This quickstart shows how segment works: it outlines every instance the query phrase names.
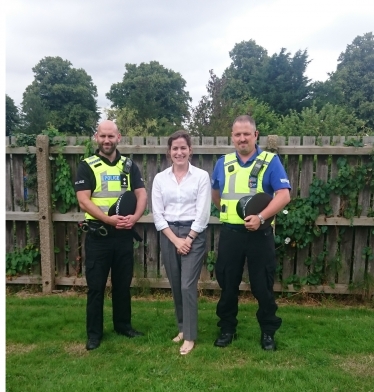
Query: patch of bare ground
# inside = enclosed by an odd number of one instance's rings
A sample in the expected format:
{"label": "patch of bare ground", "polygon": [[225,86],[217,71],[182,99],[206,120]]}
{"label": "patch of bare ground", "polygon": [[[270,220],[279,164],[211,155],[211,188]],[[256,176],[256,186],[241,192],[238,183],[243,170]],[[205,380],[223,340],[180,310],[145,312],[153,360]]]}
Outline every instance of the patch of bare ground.
{"label": "patch of bare ground", "polygon": [[88,352],[85,347],[85,344],[79,343],[71,343],[66,345],[65,345],[64,349],[66,353],[70,354],[76,357],[80,356],[84,356],[88,355]]}
{"label": "patch of bare ground", "polygon": [[[275,293],[276,297],[276,301],[279,306],[287,306],[298,305],[316,307],[320,306],[327,307],[349,307],[374,309],[374,298],[368,299],[358,295],[315,294],[300,290],[299,292],[293,293]],[[6,289],[6,295],[16,295],[17,297],[24,298],[46,296],[54,296],[71,297],[78,296],[85,297],[87,293],[87,287],[73,287],[53,290],[52,294],[45,294],[38,290],[30,288],[26,288],[15,290],[14,287]],[[132,300],[145,300],[149,302],[167,300],[172,300],[171,291],[168,289],[151,289],[145,294],[139,294],[135,291],[132,296]],[[211,290],[199,289],[199,297],[200,301],[209,302],[218,302],[220,295],[220,290]],[[257,304],[256,300],[250,292],[242,291],[239,295],[239,299],[240,303],[250,303]],[[111,287],[106,288],[106,297],[111,298]]]}
{"label": "patch of bare ground", "polygon": [[358,354],[343,358],[340,356],[335,357],[337,361],[337,366],[347,372],[352,373],[358,376],[362,376],[373,377],[374,375],[374,354],[362,355],[356,355]]}
{"label": "patch of bare ground", "polygon": [[24,354],[29,352],[33,350],[38,346],[34,344],[29,345],[19,344],[6,344],[6,355],[17,354]]}

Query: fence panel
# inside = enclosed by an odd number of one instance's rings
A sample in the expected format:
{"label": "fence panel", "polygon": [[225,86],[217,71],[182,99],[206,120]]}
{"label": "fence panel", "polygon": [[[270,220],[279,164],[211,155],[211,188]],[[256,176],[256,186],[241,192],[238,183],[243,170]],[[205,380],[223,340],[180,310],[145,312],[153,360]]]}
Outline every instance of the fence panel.
{"label": "fence panel", "polygon": [[[159,250],[157,238],[157,232],[154,225],[147,225],[146,228],[145,251],[146,259],[146,272],[145,277],[152,278],[156,278],[158,275],[159,266],[158,265],[158,254]],[[159,158],[157,154],[148,154],[146,158],[146,176],[146,188],[148,200],[148,205],[147,210],[152,212],[152,197],[151,197],[153,182],[154,178],[158,172],[158,166]],[[158,137],[146,137],[146,144],[149,146],[158,146]]]}
{"label": "fence panel", "polygon": [[[325,277],[326,275],[326,256],[322,253],[327,250],[326,245],[327,236],[322,233],[318,238],[317,237],[311,245],[311,256],[313,261],[319,264],[321,261]],[[329,155],[319,155],[316,159],[316,178],[327,182],[328,178],[329,166]],[[330,137],[322,137],[320,141],[322,146],[330,146]],[[324,212],[320,209],[320,215]]]}
{"label": "fence panel", "polygon": [[[146,267],[145,253],[144,246],[144,239],[146,236],[145,229],[145,225],[137,223],[136,228],[138,232],[143,239],[143,242],[137,243],[137,247],[134,252],[135,262],[135,269],[138,276],[144,278]],[[144,178],[145,165],[144,164],[144,154],[133,154],[132,158],[133,162],[137,165]],[[132,145],[139,146],[144,146],[144,137],[133,137],[132,141]],[[150,200],[150,196],[148,193],[147,198],[147,203],[149,206]]]}
{"label": "fence panel", "polygon": [[[314,155],[307,154],[302,156],[302,160],[300,176],[300,197],[309,197],[309,185],[312,183],[314,174]],[[310,272],[309,267],[305,264],[306,260],[310,257],[310,246],[306,246],[305,248],[299,249],[298,248],[297,253],[296,274],[301,277],[306,276]],[[303,136],[303,146],[307,147],[315,145],[315,137],[311,137]]]}
{"label": "fence panel", "polygon": [[57,222],[53,225],[55,226],[55,231],[54,235],[55,239],[55,264],[56,272],[57,276],[62,277],[67,277],[66,252],[67,247],[66,238],[66,222]]}
{"label": "fence panel", "polygon": [[[286,169],[291,186],[291,190],[290,194],[291,198],[295,198],[299,195],[299,190],[300,168],[299,170],[300,162],[300,155],[290,155],[290,153],[287,157],[287,165]],[[283,258],[283,260],[279,260],[282,266],[282,273],[281,275],[283,281],[295,274],[295,269],[296,247],[288,246],[285,251]],[[300,146],[301,141],[301,137],[290,137],[288,140],[288,146]]]}
{"label": "fence panel", "polygon": [[[317,238],[309,248],[299,249],[288,246],[283,260],[278,260],[282,265],[281,280],[285,280],[296,273],[302,277],[314,271],[312,266],[310,270],[303,262],[309,257],[314,260],[325,251],[325,284],[334,283],[346,288],[352,283],[361,283],[365,277],[365,273],[373,273],[373,259],[368,254],[373,247],[373,239],[372,228],[366,223],[360,226],[360,219],[355,218],[355,224],[343,224],[339,220],[343,213],[344,203],[338,196],[332,194],[330,198],[336,225],[326,217],[327,233]],[[340,157],[347,156],[351,165],[359,165],[368,162],[370,150],[366,147],[366,153],[359,154],[359,148],[343,147],[345,137],[333,137],[331,143],[329,137],[316,138],[312,137],[304,137],[301,142],[300,137],[278,138],[280,157],[286,168],[292,186],[291,197],[307,197],[310,184],[315,177],[325,181],[336,176],[338,172],[337,162]],[[11,252],[15,246],[22,247],[29,243],[39,243],[38,194],[30,187],[25,187],[25,180],[33,173],[26,173],[24,166],[26,150],[7,148],[6,161],[6,251]],[[85,262],[84,240],[85,234],[78,229],[77,222],[83,215],[77,206],[72,206],[64,216],[57,211],[53,213],[55,245],[60,251],[54,255],[56,263],[56,278],[65,285],[74,277],[77,284],[85,284],[84,280],[80,281],[80,276],[84,276]],[[139,167],[145,180],[147,195],[147,211],[152,212],[151,190],[154,176],[172,164],[166,154],[168,137],[123,137],[119,146]],[[161,279],[160,283],[155,283],[157,287],[164,287],[166,275],[162,263],[159,246],[159,236],[149,215],[136,224],[136,229],[145,240],[135,248],[135,277],[142,278]],[[228,136],[218,136],[215,140],[211,137],[192,137],[193,152],[192,163],[211,174],[218,156],[234,150],[227,147],[232,144]],[[83,144],[89,139],[70,137],[65,139],[67,146],[64,153],[74,181],[79,160],[85,151]],[[359,192],[355,215],[365,217],[372,213],[372,191],[368,186]],[[207,241],[206,254],[211,250],[217,255],[220,227],[213,218],[207,229]],[[211,287],[211,282],[215,280],[214,273],[207,270],[204,264],[200,279]],[[363,141],[366,146],[373,146],[374,137],[364,137]],[[36,275],[41,275],[40,265],[34,267],[31,272]],[[266,148],[267,137],[260,137],[261,148]],[[244,268],[243,281],[248,282],[247,267]],[[52,149],[51,155],[57,154],[57,149]],[[319,225],[323,225],[323,220],[319,218]],[[16,277],[12,283],[18,283]]]}

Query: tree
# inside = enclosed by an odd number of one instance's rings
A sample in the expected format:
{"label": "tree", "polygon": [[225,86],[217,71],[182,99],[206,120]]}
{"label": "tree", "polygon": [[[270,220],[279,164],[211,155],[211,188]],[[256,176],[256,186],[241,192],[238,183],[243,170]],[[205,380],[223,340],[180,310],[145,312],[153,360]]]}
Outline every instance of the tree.
{"label": "tree", "polygon": [[226,85],[226,81],[225,77],[219,78],[214,74],[213,70],[210,70],[210,79],[207,86],[208,95],[203,96],[196,108],[193,109],[189,128],[192,134],[203,136],[218,136],[229,135],[231,131],[233,120],[238,116],[244,114],[248,114],[256,118],[257,128],[262,136],[277,132],[278,124],[280,120],[278,116],[272,111],[268,104],[259,101],[253,98],[243,98],[234,100],[230,99],[225,99],[223,95]]}
{"label": "tree", "polygon": [[46,128],[50,118],[50,113],[47,108],[40,95],[31,92],[31,88],[28,94],[24,94],[23,102],[22,102],[21,125],[20,130],[26,134],[39,134]]}
{"label": "tree", "polygon": [[366,121],[366,125],[372,129],[374,126],[374,35],[370,32],[361,36],[357,36],[350,45],[347,45],[346,51],[340,54],[336,71],[329,74],[329,79],[324,82],[318,82],[313,85],[313,99],[317,107],[321,108],[324,105],[329,102],[340,106],[344,106],[355,114],[359,118]]}
{"label": "tree", "polygon": [[139,121],[144,123],[148,120],[155,119],[160,123],[169,123],[178,127],[189,118],[189,103],[191,99],[188,92],[185,91],[186,82],[180,74],[164,67],[156,61],[152,61],[149,63],[142,63],[138,66],[135,64],[126,63],[125,67],[126,71],[121,82],[113,84],[106,96],[112,103],[111,108],[126,108],[136,110],[139,117]]}
{"label": "tree", "polygon": [[20,118],[17,106],[16,106],[14,101],[11,97],[6,94],[6,136],[8,136],[14,134],[20,122]]}
{"label": "tree", "polygon": [[208,94],[203,96],[196,107],[191,109],[191,117],[188,126],[189,129],[193,135],[202,136],[226,135],[230,127],[230,119],[228,113],[232,102],[228,99],[223,98],[222,94],[226,81],[224,77],[222,78],[217,77],[211,69],[209,72],[210,78],[206,87]]}
{"label": "tree", "polygon": [[70,62],[59,57],[45,57],[32,69],[35,75],[34,81],[27,87],[23,96],[22,108],[24,119],[25,131],[39,132],[46,127],[47,122],[51,124],[61,132],[69,134],[74,134],[91,133],[95,127],[100,116],[96,102],[97,92],[96,86],[93,84],[92,79],[83,69],[75,69]]}
{"label": "tree", "polygon": [[147,119],[144,124],[140,122],[138,114],[136,110],[124,107],[119,109],[116,108],[112,109],[106,109],[105,112],[108,120],[111,120],[115,122],[121,134],[127,137],[142,136],[152,136],[158,133],[158,126],[156,119]]}
{"label": "tree", "polygon": [[255,98],[258,83],[263,79],[262,73],[265,66],[269,59],[269,57],[266,49],[256,44],[255,40],[250,40],[248,41],[243,41],[235,45],[232,51],[228,52],[232,61],[229,67],[225,70],[223,75],[227,81],[224,94],[225,98],[232,99],[245,99],[251,96]]}
{"label": "tree", "polygon": [[293,57],[287,52],[285,48],[282,48],[279,54],[274,54],[269,58],[267,51],[252,40],[235,45],[230,54],[233,63],[225,70],[224,75],[227,81],[223,96],[230,99],[239,100],[254,98],[268,104],[272,110],[279,114],[285,115],[291,110],[299,111],[304,107],[310,105],[308,100],[311,90],[310,81],[304,74],[309,63],[307,51],[297,51]]}
{"label": "tree", "polygon": [[348,107],[352,108],[358,117],[368,121],[369,127],[374,127],[374,35],[370,32],[362,36],[358,36],[353,40],[352,44],[348,45],[345,52],[341,53],[338,59],[339,63],[334,78],[340,87],[343,93],[343,101]]}
{"label": "tree", "polygon": [[262,78],[258,81],[254,95],[258,99],[269,104],[269,105],[275,112],[283,115],[287,114],[290,110],[295,110],[299,112],[310,103],[306,100],[309,98],[311,89],[309,84],[310,80],[304,74],[309,63],[307,51],[297,51],[292,58],[290,53],[286,53],[286,49],[282,48],[279,54],[273,54],[269,60],[267,61],[262,74]]}

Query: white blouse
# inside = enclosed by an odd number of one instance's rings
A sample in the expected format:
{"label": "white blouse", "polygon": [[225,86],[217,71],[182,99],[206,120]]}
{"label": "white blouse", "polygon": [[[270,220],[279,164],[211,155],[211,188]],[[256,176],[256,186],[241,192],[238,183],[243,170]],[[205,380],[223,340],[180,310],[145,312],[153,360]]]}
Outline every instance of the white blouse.
{"label": "white blouse", "polygon": [[202,232],[207,226],[210,217],[211,199],[211,187],[209,174],[205,171],[194,166],[189,163],[189,168],[186,175],[179,184],[172,170],[172,166],[157,174],[154,179],[152,189],[152,209],[154,222],[157,230],[160,231],[168,227],[167,221],[171,222],[180,221],[193,221],[191,229],[198,233]]}

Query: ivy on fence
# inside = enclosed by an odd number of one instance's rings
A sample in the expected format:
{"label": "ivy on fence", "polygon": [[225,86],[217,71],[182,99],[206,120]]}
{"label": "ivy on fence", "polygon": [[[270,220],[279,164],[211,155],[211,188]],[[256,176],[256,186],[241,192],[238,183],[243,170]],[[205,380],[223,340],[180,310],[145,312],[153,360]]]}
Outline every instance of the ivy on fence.
{"label": "ivy on fence", "polygon": [[[309,188],[309,197],[305,198],[297,197],[292,200],[284,210],[277,214],[275,236],[277,259],[283,260],[288,247],[301,249],[307,247],[319,237],[325,234],[328,228],[324,225],[318,226],[315,222],[321,211],[328,217],[333,215],[330,203],[330,195],[334,194],[340,197],[340,204],[339,215],[345,218],[350,219],[361,214],[363,207],[357,204],[359,192],[366,187],[373,193],[374,189],[374,154],[371,154],[367,162],[363,163],[359,166],[352,166],[346,157],[342,157],[337,160],[338,173],[336,177],[326,181],[315,178]],[[325,283],[334,284],[334,282],[327,282],[327,268],[334,275],[339,272],[341,265],[341,258],[339,252],[341,237],[344,228],[339,228],[337,254],[330,258],[329,264],[325,267],[329,253],[326,249],[319,253],[305,259],[304,264],[310,269],[307,276],[292,275],[283,281],[284,284],[293,284],[296,289],[304,285],[317,285]],[[363,257],[368,257],[371,261],[373,257],[370,248],[366,248]],[[367,213],[368,218],[374,216],[374,212],[372,208]],[[374,227],[371,232],[374,236]]]}

